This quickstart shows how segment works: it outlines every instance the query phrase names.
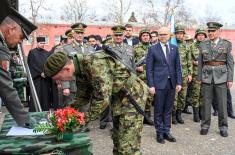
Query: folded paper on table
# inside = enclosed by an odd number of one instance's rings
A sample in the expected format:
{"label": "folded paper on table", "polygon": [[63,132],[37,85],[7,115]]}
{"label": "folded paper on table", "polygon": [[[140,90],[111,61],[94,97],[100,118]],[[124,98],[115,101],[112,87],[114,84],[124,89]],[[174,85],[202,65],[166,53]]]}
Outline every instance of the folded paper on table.
{"label": "folded paper on table", "polygon": [[6,136],[17,136],[32,135],[43,135],[45,134],[41,132],[35,133],[33,131],[33,129],[24,128],[22,127],[12,126],[10,130],[9,131]]}

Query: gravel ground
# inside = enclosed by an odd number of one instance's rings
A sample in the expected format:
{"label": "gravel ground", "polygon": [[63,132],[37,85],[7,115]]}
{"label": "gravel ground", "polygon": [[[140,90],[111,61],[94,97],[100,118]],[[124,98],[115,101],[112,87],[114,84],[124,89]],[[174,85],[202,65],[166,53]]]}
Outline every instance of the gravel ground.
{"label": "gravel ground", "polygon": [[[219,134],[218,125],[217,121],[218,121],[217,117],[213,116],[212,117],[211,127],[207,136],[202,136],[199,134],[200,128],[200,123],[193,123],[193,115],[182,114],[186,124],[180,125],[172,125],[172,132],[178,142],[174,143],[167,142],[164,144],[160,144],[156,142],[155,138],[156,136],[154,127],[145,125],[142,135],[142,142],[141,149],[144,155],[205,155],[235,155],[235,148],[233,144],[235,144],[235,120],[228,118],[229,128],[229,136],[226,138],[221,137]],[[98,120],[90,124],[91,131],[88,133],[93,143],[93,149],[94,155],[111,155],[113,146],[110,131],[111,127],[111,123],[107,128],[103,130],[99,129],[99,125]],[[3,107],[3,112],[0,116],[0,127],[1,125],[6,111]],[[231,92],[234,97],[235,94],[235,88],[233,87]],[[233,103],[235,103],[235,98],[233,97]],[[235,104],[234,109],[235,111]]]}

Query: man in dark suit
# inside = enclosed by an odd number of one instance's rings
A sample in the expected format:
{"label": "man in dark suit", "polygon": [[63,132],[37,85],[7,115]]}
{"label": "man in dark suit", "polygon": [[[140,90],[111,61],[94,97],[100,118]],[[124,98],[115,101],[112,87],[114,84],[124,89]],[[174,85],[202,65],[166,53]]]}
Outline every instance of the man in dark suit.
{"label": "man in dark suit", "polygon": [[170,134],[171,122],[171,114],[173,106],[175,95],[175,89],[178,93],[181,89],[182,77],[181,67],[178,49],[177,47],[167,42],[170,37],[170,33],[169,28],[163,27],[159,29],[159,43],[155,45],[149,47],[146,64],[147,83],[148,83],[150,93],[155,94],[154,101],[154,121],[157,134],[157,142],[164,144],[165,143],[164,139],[165,139],[171,142],[176,142],[176,139]]}
{"label": "man in dark suit", "polygon": [[139,39],[138,38],[133,36],[133,26],[130,24],[126,24],[125,27],[126,28],[125,33],[125,38],[123,42],[131,46],[137,45],[139,43]]}

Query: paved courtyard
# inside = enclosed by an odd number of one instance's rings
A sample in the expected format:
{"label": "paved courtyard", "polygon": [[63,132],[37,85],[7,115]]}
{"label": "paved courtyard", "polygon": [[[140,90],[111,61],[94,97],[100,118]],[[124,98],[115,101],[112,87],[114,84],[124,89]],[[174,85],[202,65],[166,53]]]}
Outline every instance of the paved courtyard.
{"label": "paved courtyard", "polygon": [[[228,118],[229,126],[229,136],[226,138],[220,137],[219,133],[217,121],[218,121],[217,117],[213,116],[212,117],[211,127],[207,136],[202,136],[199,134],[200,128],[200,124],[193,122],[193,115],[182,114],[186,124],[180,125],[172,125],[172,132],[176,138],[178,142],[174,143],[167,142],[164,144],[160,144],[156,142],[155,138],[156,136],[154,127],[145,125],[142,135],[142,145],[141,150],[142,148],[143,155],[235,155],[235,120]],[[93,149],[94,155],[112,155],[112,143],[110,131],[112,125],[110,125],[104,130],[99,129],[99,125],[98,120],[90,124],[91,131],[88,133],[93,143]],[[235,87],[234,85],[231,92],[233,97],[233,103],[235,103],[234,97],[235,95]],[[3,120],[4,115],[5,111],[4,107],[4,113],[0,114],[0,127]]]}

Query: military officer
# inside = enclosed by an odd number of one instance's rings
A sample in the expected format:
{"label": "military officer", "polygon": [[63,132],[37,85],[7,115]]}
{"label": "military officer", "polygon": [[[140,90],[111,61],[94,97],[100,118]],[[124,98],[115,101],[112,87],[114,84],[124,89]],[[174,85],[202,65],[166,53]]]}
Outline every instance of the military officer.
{"label": "military officer", "polygon": [[221,29],[220,29],[223,25],[219,23],[215,22],[207,22],[208,30],[208,34],[209,40],[203,42],[200,46],[200,52],[198,62],[198,80],[201,82],[203,98],[202,99],[202,115],[201,128],[200,135],[206,135],[209,129],[211,121],[211,105],[214,98],[217,103],[218,107],[218,124],[221,137],[228,137],[227,106],[227,89],[230,89],[233,83],[233,71],[234,73],[233,57],[231,54],[232,47],[231,43],[227,40],[220,38]]}
{"label": "military officer", "polygon": [[[150,41],[151,37],[150,34],[150,30],[146,28],[144,28],[140,31],[139,35],[139,39],[140,41],[138,44],[134,46],[135,55],[134,56],[135,62],[137,66],[136,65],[136,70],[138,77],[146,83],[146,58],[148,50],[148,48],[150,45]],[[153,100],[151,96],[150,95],[146,104],[145,111],[145,113],[150,119],[151,115],[151,110],[152,100]],[[146,124],[153,125],[153,121],[149,122],[148,120],[144,119],[144,123]]]}
{"label": "military officer", "polygon": [[30,33],[37,28],[37,27],[30,22],[30,21],[25,18],[14,9],[13,8],[9,8],[8,16],[6,18],[6,13],[4,18],[2,18],[2,15],[7,12],[4,12],[4,9],[8,8],[4,0],[0,2],[0,6],[4,8],[3,10],[1,7],[0,15],[2,20],[0,22],[1,22],[0,27],[0,65],[0,83],[1,87],[0,92],[0,98],[2,99],[8,110],[13,117],[17,124],[20,126],[32,127],[32,126],[35,122],[24,109],[24,108],[20,100],[16,90],[13,86],[13,82],[10,76],[9,69],[9,62],[11,58],[10,53],[10,48],[14,48],[20,43],[22,43],[24,38],[27,38]]}
{"label": "military officer", "polygon": [[108,52],[100,51],[96,53],[85,56],[85,58],[79,60],[77,56],[71,61],[69,61],[66,55],[62,51],[54,54],[50,57],[45,65],[44,73],[48,76],[50,76],[57,80],[69,80],[74,73],[74,71],[76,76],[80,74],[88,74],[89,80],[91,80],[94,89],[91,107],[90,108],[90,119],[93,120],[98,117],[103,110],[109,105],[111,94],[114,98],[112,105],[111,103],[113,119],[113,131],[112,136],[114,145],[113,154],[123,155],[130,154],[141,154],[140,149],[140,142],[141,138],[140,135],[143,125],[143,116],[139,114],[130,101],[123,93],[122,89],[125,88],[129,91],[130,95],[134,97],[136,101],[142,109],[144,109],[148,94],[148,89],[145,83],[136,76],[130,68],[128,61],[131,61],[126,58],[126,60],[120,59],[117,49],[124,49],[123,46],[129,47],[128,45],[124,45],[121,47],[117,47],[118,45],[123,44],[123,26],[116,26],[112,28],[114,32],[113,38],[115,46],[112,47],[115,54]]}
{"label": "military officer", "polygon": [[68,44],[72,43],[73,39],[73,33],[72,29],[68,29],[67,31],[66,29],[65,35],[67,36],[67,40],[66,43]]}
{"label": "military officer", "polygon": [[177,24],[175,34],[176,32],[176,37],[179,50],[179,52],[182,68],[182,89],[180,92],[176,93],[176,97],[174,105],[174,108],[172,113],[173,117],[172,118],[172,122],[173,124],[177,124],[177,122],[181,124],[185,123],[184,122],[181,116],[182,111],[185,107],[185,104],[187,92],[187,86],[188,82],[191,82],[192,78],[192,63],[190,47],[184,40],[185,30],[183,26]]}
{"label": "military officer", "polygon": [[[63,95],[68,97],[67,98],[66,104],[68,105],[72,104],[77,108],[83,108],[81,109],[85,111],[87,110],[87,106],[83,106],[88,104],[91,97],[92,88],[91,84],[87,81],[87,77],[85,75],[81,75],[81,76],[76,78],[75,75],[72,80],[62,82]],[[84,55],[94,52],[94,48],[83,42],[84,38],[84,33],[87,26],[83,23],[76,23],[71,26],[71,30],[67,30],[65,33],[68,37],[69,38],[73,38],[73,40],[69,43],[63,46],[62,52],[63,51],[65,51],[69,55],[73,57],[74,55],[79,54],[79,58],[82,59]],[[79,88],[78,90],[76,86],[76,84]],[[74,98],[75,102],[73,100]]]}

